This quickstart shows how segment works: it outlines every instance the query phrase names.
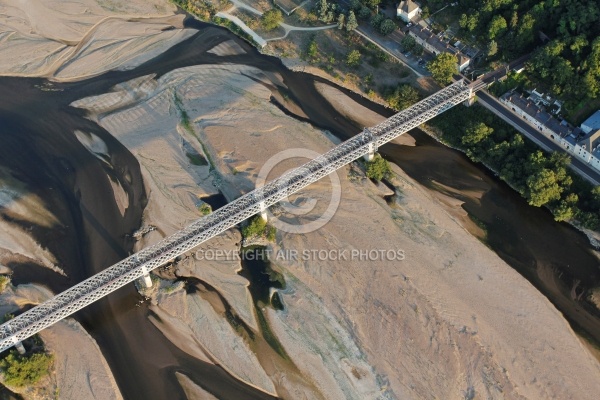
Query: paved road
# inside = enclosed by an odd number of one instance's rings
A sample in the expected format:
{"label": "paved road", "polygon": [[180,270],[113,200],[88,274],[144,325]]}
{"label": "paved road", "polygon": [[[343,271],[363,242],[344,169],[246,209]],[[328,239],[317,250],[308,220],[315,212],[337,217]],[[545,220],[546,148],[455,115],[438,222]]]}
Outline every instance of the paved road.
{"label": "paved road", "polygon": [[[558,151],[565,152],[564,148],[545,136],[535,128],[503,105],[498,99],[484,91],[480,91],[476,94],[481,104],[510,124],[514,126],[522,133],[541,147],[550,151]],[[600,172],[595,169],[588,164],[571,155],[571,168],[580,175],[595,185],[600,185]]]}

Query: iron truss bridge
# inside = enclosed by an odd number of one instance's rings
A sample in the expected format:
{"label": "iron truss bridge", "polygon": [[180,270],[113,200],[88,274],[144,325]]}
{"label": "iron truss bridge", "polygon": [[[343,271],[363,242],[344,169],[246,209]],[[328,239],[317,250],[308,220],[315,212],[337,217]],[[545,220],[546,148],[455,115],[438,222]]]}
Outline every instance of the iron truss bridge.
{"label": "iron truss bridge", "polygon": [[456,105],[470,99],[474,92],[486,86],[483,82],[477,81],[470,84],[460,80],[373,127],[364,129],[361,133],[335,147],[329,151],[299,167],[286,173],[277,179],[240,197],[178,232],[138,252],[8,321],[0,326],[0,352],[15,346],[24,352],[21,341],[35,334],[138,278],[148,278],[149,272],[185,253],[202,243],[225,231],[303,188],[313,183],[362,156],[371,155],[377,148]]}

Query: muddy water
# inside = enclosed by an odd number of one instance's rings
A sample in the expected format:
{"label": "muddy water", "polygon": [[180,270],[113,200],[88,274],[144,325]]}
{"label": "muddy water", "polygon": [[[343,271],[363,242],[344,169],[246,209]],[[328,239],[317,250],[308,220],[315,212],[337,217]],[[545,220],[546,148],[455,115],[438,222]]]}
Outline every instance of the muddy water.
{"label": "muddy water", "polygon": [[[199,29],[199,34],[134,70],[122,72],[112,72],[81,82],[53,85],[53,91],[41,90],[44,80],[0,78],[0,165],[42,198],[61,222],[61,226],[51,229],[29,226],[35,238],[55,253],[69,278],[50,273],[39,275],[33,266],[19,265],[15,277],[18,282],[43,282],[57,292],[109,266],[129,253],[131,247],[129,236],[138,227],[146,199],[138,164],[134,157],[102,128],[85,119],[83,113],[68,106],[75,99],[107,92],[114,84],[152,73],[160,75],[177,68],[201,64],[239,63],[280,74],[288,88],[277,95],[291,103],[289,110],[341,137],[348,137],[359,132],[361,127],[337,113],[314,88],[314,82],[324,80],[300,73],[289,72],[277,59],[265,56],[224,30],[190,20],[189,25]],[[598,317],[581,302],[571,300],[571,288],[580,280],[575,293],[598,283],[598,263],[591,253],[585,237],[564,225],[555,223],[548,212],[530,207],[511,190],[480,167],[475,166],[458,153],[439,145],[416,132],[417,147],[385,146],[382,152],[430,190],[439,190],[434,180],[457,190],[453,195],[465,201],[465,209],[486,227],[488,245],[533,283],[572,321],[593,336],[600,334]],[[96,339],[106,357],[124,396],[128,399],[152,399],[179,398],[183,396],[174,376],[174,371],[184,372],[195,382],[220,398],[262,398],[266,397],[229,376],[219,368],[201,363],[184,354],[166,340],[147,320],[148,311],[131,284],[77,314],[78,318]],[[76,129],[94,133],[108,144],[111,166],[101,162],[80,145],[72,133]],[[248,53],[243,55],[219,57],[205,52],[225,40],[236,40]],[[130,203],[125,216],[121,215],[113,198],[109,178],[118,181],[129,195]],[[389,111],[340,88],[352,98],[378,112],[389,115]],[[475,192],[481,195],[481,201],[476,200]]]}

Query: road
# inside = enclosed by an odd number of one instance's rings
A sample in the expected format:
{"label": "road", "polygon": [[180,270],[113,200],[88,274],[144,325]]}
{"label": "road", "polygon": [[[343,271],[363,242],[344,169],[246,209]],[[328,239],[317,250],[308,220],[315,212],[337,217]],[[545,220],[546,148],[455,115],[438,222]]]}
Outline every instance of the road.
{"label": "road", "polygon": [[[531,140],[544,149],[550,151],[558,151],[565,152],[565,149],[544,135],[517,115],[507,108],[497,99],[483,90],[476,93],[480,104],[485,107],[513,126]],[[571,161],[570,168],[595,185],[600,185],[600,172],[595,169],[588,164],[571,155]]]}

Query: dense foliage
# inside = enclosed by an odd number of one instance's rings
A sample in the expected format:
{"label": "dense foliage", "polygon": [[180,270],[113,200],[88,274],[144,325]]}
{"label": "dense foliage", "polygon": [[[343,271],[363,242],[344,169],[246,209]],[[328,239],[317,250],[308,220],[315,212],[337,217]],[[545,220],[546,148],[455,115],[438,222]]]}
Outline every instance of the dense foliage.
{"label": "dense foliage", "polygon": [[501,55],[507,61],[532,51],[543,42],[549,42],[535,50],[528,72],[538,85],[544,90],[550,91],[567,101],[567,106],[574,107],[583,99],[599,97],[600,90],[600,2],[596,0],[460,0],[459,6],[461,14],[459,22],[462,29],[478,38],[481,43],[487,43],[488,56]]}
{"label": "dense foliage", "polygon": [[412,105],[420,100],[420,96],[416,89],[411,86],[407,84],[401,84],[396,87],[392,89],[387,91],[384,98],[390,107],[398,111],[406,108]]}
{"label": "dense foliage", "polygon": [[30,385],[35,383],[48,374],[53,360],[53,356],[45,353],[36,353],[28,355],[20,355],[13,349],[0,363],[0,367],[4,376],[4,381],[7,385],[19,387]]}
{"label": "dense foliage", "polygon": [[389,177],[391,173],[391,169],[387,160],[386,160],[377,153],[374,158],[366,164],[366,174],[368,178],[378,181],[380,181],[385,178]]}
{"label": "dense foliage", "polygon": [[432,120],[431,124],[443,131],[443,139],[453,146],[463,149],[472,160],[484,163],[496,171],[502,179],[510,184],[534,207],[547,206],[553,213],[556,220],[578,219],[586,228],[595,229],[600,228],[600,187],[594,187],[567,168],[570,161],[569,156],[562,152],[544,153],[534,144],[526,140],[509,126],[490,113],[483,112],[478,105],[469,108],[456,107]]}

